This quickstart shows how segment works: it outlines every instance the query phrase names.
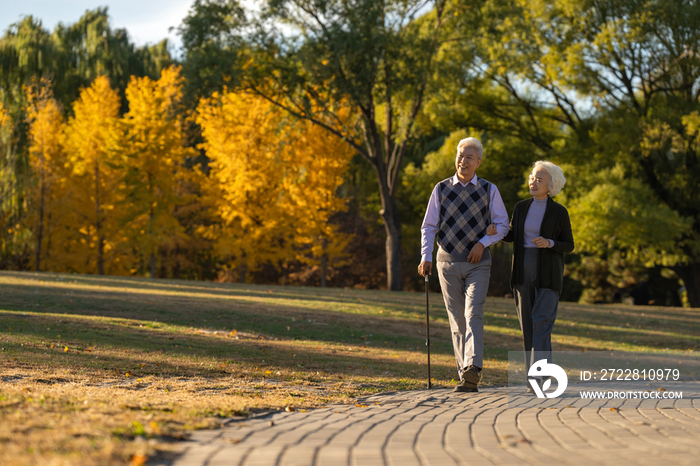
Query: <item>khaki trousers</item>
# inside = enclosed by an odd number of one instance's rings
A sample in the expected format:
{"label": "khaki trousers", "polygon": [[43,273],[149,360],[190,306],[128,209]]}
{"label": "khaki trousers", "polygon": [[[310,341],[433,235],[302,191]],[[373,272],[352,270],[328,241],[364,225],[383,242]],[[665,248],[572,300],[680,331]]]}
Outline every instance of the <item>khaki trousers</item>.
{"label": "khaki trousers", "polygon": [[454,350],[460,381],[465,370],[471,365],[483,368],[483,309],[489,285],[491,262],[490,254],[485,253],[481,262],[474,264],[467,262],[437,262],[437,269],[443,296],[450,324]]}

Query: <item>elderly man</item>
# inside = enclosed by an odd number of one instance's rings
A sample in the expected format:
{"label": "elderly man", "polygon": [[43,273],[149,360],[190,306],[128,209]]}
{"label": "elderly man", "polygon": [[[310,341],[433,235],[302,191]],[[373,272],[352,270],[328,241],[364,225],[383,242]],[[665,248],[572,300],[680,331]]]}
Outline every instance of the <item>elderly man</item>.
{"label": "elderly man", "polygon": [[[437,232],[437,270],[450,324],[460,383],[453,391],[460,392],[476,392],[483,363],[483,307],[489,286],[491,259],[488,247],[503,238],[509,231],[508,216],[500,194],[495,185],[477,176],[475,172],[481,163],[483,148],[478,139],[469,137],[460,141],[457,148],[455,175],[438,183],[432,192],[421,229],[421,262],[417,271],[424,277],[431,274],[433,245]],[[485,234],[490,221],[496,225],[497,233],[491,237]]]}

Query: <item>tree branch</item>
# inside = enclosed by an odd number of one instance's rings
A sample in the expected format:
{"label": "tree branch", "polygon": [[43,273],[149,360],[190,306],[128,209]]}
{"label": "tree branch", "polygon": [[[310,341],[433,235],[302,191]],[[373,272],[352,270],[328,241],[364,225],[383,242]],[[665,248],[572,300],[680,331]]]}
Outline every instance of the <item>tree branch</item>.
{"label": "tree branch", "polygon": [[299,119],[306,120],[311,122],[325,129],[351,146],[364,158],[369,162],[372,163],[372,159],[366,151],[360,146],[349,136],[342,133],[336,129],[317,119],[309,115],[294,110],[264,93],[254,86],[250,85],[246,88],[251,91]]}

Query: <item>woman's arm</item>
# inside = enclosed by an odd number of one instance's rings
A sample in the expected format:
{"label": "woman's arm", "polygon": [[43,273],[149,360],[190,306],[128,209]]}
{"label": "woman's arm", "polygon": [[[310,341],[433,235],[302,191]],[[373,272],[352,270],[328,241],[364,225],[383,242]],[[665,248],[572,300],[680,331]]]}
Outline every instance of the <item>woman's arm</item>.
{"label": "woman's arm", "polygon": [[561,253],[571,253],[574,249],[574,240],[571,227],[569,215],[567,209],[562,206],[562,211],[559,216],[559,221],[561,229],[558,238],[553,239],[555,245],[551,248],[554,252]]}
{"label": "woman's arm", "polygon": [[510,226],[510,230],[502,240],[504,242],[510,243],[514,242],[515,237],[513,227],[513,221],[511,220]]}

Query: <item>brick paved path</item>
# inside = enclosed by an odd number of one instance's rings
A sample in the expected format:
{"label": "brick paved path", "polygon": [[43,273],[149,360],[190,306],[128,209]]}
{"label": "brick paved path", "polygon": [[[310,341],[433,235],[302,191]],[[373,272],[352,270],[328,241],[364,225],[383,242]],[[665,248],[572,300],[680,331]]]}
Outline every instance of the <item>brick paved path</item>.
{"label": "brick paved path", "polygon": [[391,465],[410,466],[414,465],[535,464],[600,464],[605,465],[700,464],[700,398],[684,395],[684,400],[582,400],[562,399],[540,400],[532,395],[525,395],[524,387],[508,394],[507,388],[484,388],[475,394],[456,394],[447,389],[441,389],[386,393],[363,399],[360,406],[334,405],[306,412],[278,413],[262,417],[231,422],[224,429],[195,432],[181,456],[171,464],[178,466],[261,465]]}

